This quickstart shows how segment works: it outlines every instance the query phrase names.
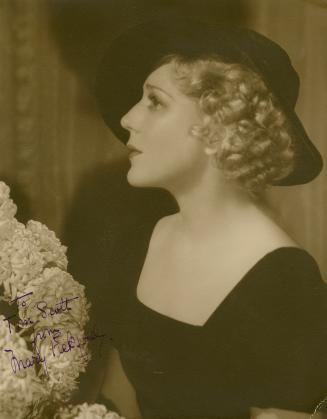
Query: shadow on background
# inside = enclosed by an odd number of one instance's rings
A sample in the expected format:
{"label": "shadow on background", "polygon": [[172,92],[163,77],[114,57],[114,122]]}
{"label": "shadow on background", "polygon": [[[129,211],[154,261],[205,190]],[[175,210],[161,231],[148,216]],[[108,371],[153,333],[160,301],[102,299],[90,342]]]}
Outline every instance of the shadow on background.
{"label": "shadow on background", "polygon": [[[63,243],[68,246],[69,271],[77,281],[85,285],[87,298],[92,305],[90,322],[86,333],[91,336],[105,334],[103,338],[95,339],[90,344],[92,359],[88,366],[87,374],[81,375],[81,382],[75,402],[93,401],[94,391],[104,369],[110,345],[110,332],[107,328],[106,320],[107,312],[107,298],[110,279],[115,276],[121,267],[117,262],[114,254],[115,250],[128,245],[125,235],[132,234],[135,228],[152,220],[155,221],[165,215],[176,212],[177,206],[173,198],[163,190],[133,188],[127,183],[126,176],[129,165],[128,161],[119,162],[114,164],[99,167],[84,177],[76,194],[73,205],[65,223]],[[117,410],[114,406],[108,405],[112,410]]]}

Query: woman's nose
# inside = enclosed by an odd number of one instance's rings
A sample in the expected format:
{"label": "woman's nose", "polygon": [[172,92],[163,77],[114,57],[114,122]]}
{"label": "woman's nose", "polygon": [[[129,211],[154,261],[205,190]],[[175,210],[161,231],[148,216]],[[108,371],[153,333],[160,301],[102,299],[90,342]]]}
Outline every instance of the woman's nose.
{"label": "woman's nose", "polygon": [[139,128],[139,126],[137,114],[137,104],[134,106],[121,118],[120,123],[123,128],[129,131],[137,131]]}
{"label": "woman's nose", "polygon": [[127,113],[121,118],[120,123],[123,128],[129,131],[131,131],[131,129],[132,129],[130,124],[128,114],[129,116],[129,112]]}

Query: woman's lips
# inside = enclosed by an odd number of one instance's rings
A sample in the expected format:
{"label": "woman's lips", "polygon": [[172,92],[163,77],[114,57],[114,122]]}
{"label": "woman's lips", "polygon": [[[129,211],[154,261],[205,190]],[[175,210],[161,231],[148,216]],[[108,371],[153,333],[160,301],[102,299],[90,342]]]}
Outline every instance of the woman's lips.
{"label": "woman's lips", "polygon": [[141,154],[141,151],[136,147],[132,144],[129,144],[128,142],[127,147],[129,149],[129,153],[128,157],[131,158],[132,158],[138,155],[139,154]]}
{"label": "woman's lips", "polygon": [[134,150],[129,153],[129,158],[132,158],[142,153],[139,151]]}

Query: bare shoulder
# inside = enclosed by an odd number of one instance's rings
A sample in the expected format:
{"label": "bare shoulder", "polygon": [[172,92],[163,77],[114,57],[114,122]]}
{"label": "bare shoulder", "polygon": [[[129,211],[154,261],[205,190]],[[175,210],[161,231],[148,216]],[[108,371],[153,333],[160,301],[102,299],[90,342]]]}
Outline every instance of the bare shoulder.
{"label": "bare shoulder", "polygon": [[263,217],[262,219],[244,226],[242,233],[244,235],[245,239],[238,241],[239,246],[243,242],[241,259],[244,261],[244,266],[248,267],[255,264],[259,260],[267,254],[284,247],[292,247],[301,248],[300,244],[274,220],[269,218]]}
{"label": "bare shoulder", "polygon": [[[245,267],[254,263],[268,253],[282,247],[301,247],[292,236],[285,231],[275,220],[263,213],[258,212],[255,217],[247,218],[239,221],[232,227],[224,232],[218,230],[212,229],[214,240],[209,239],[205,242],[195,240],[192,249],[199,254],[203,250],[206,255],[216,254],[218,248],[222,259],[226,257],[227,261],[234,257],[234,262],[241,265],[244,262]],[[153,230],[150,242],[150,249],[156,251],[179,251],[185,242],[180,240],[180,236],[178,232],[180,227],[178,213],[166,216],[158,220]]]}
{"label": "bare shoulder", "polygon": [[258,239],[266,242],[273,247],[300,247],[299,243],[275,221],[267,217],[262,223],[260,229],[254,229],[254,238],[258,237]]}

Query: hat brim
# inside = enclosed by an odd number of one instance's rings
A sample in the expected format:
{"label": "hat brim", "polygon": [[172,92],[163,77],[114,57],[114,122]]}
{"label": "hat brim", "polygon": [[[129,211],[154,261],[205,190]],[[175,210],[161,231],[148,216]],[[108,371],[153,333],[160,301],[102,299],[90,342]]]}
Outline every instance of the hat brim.
{"label": "hat brim", "polygon": [[[277,98],[290,123],[295,139],[295,168],[288,176],[274,183],[274,185],[285,186],[304,184],[313,180],[322,171],[323,163],[321,155],[309,138],[300,120],[294,110],[294,106],[289,104],[285,98],[278,94],[265,75],[249,55],[239,50],[234,39],[232,45],[225,25],[196,21],[191,22],[187,19],[178,19],[178,21],[155,20],[134,26],[126,30],[112,41],[100,65],[95,84],[95,93],[100,111],[105,122],[121,142],[127,143],[129,134],[120,124],[121,119],[126,112],[139,101],[142,95],[142,87],[145,80],[152,70],[156,62],[165,54],[178,53],[185,55],[212,53],[218,50],[221,56],[226,56],[229,60],[245,64],[255,69],[260,75]],[[205,39],[198,35],[203,29],[206,33]],[[263,39],[265,38],[253,31],[245,30]]]}

